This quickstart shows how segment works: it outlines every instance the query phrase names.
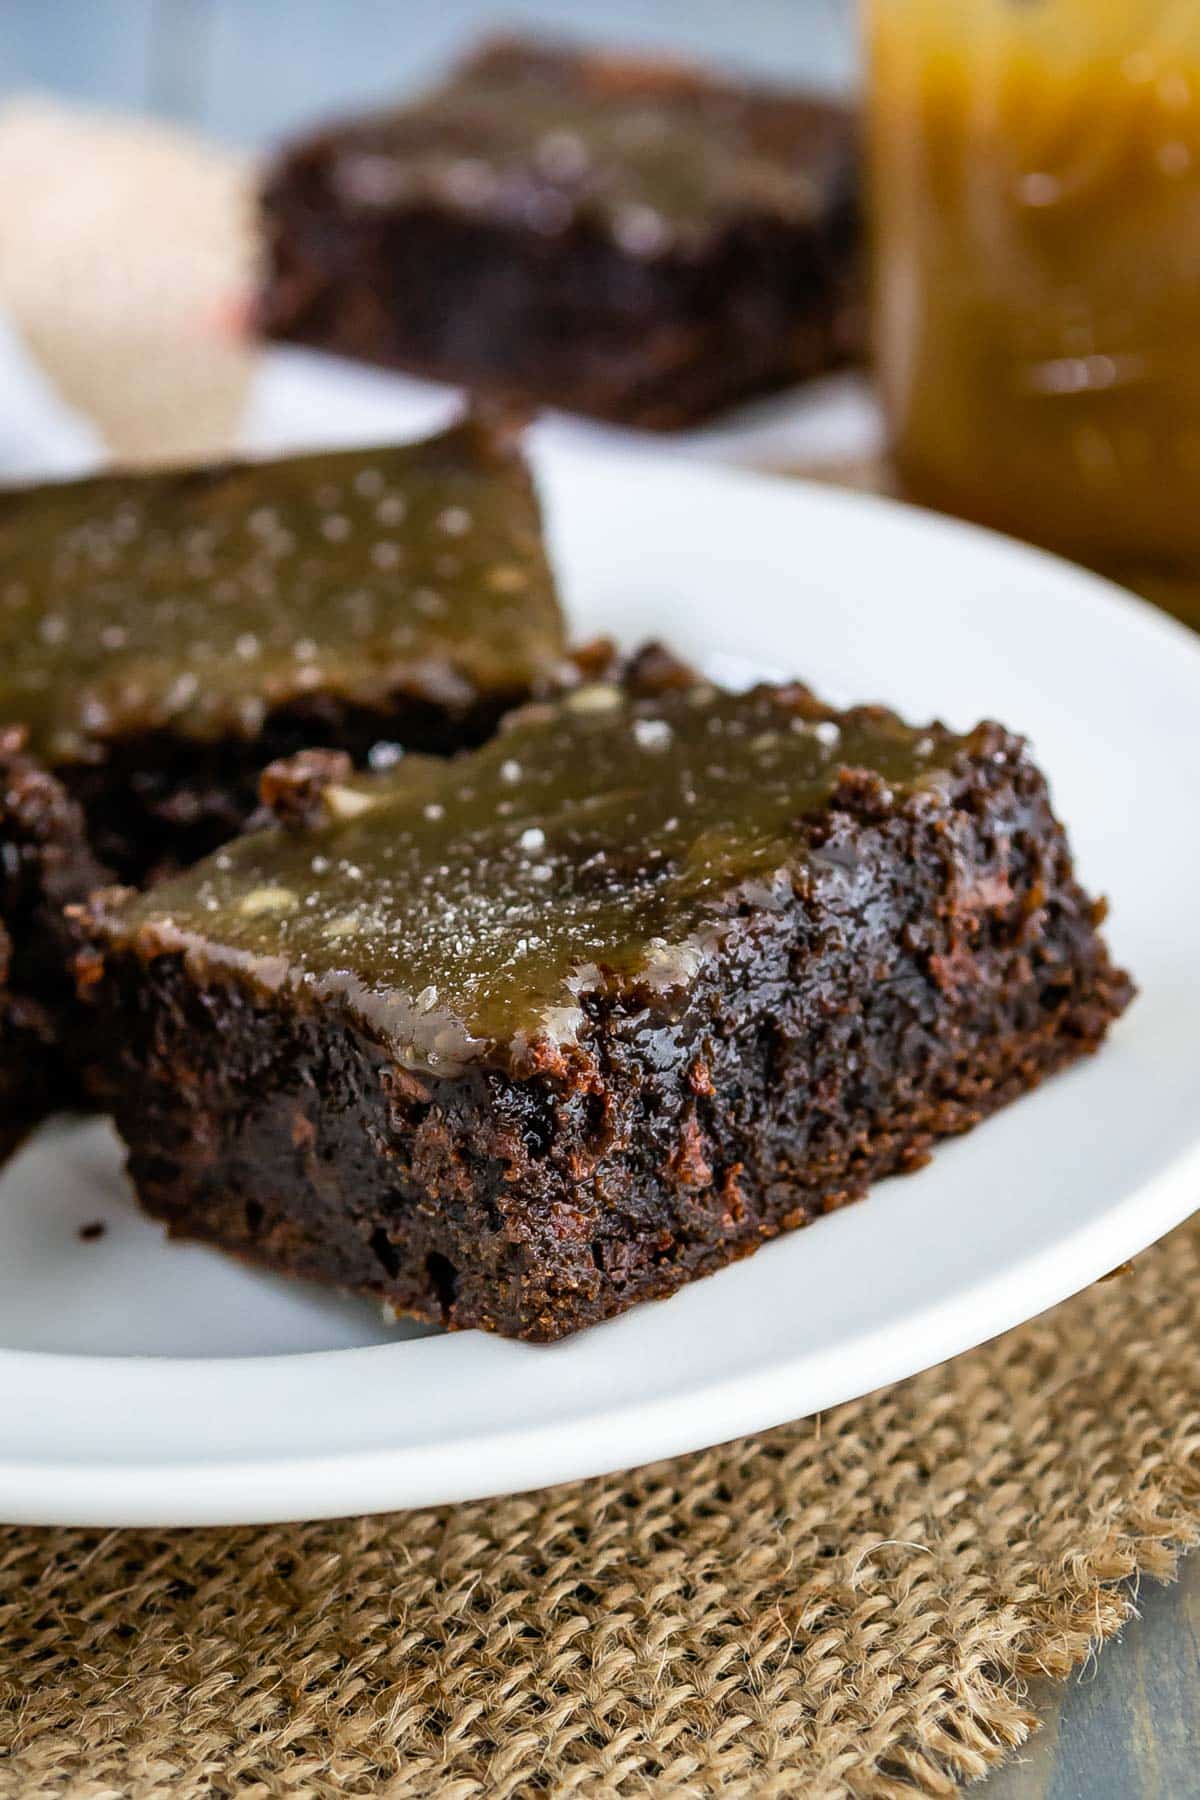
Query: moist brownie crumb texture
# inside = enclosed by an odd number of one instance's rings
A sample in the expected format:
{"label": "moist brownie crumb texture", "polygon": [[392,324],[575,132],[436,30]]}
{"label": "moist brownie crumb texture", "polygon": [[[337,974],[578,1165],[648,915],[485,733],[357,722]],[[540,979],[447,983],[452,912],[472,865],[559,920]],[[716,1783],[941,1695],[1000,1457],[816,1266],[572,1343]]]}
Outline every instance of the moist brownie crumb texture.
{"label": "moist brownie crumb texture", "polygon": [[74,994],[68,971],[69,943],[62,909],[83,899],[104,876],[89,849],[81,810],[61,785],[25,753],[25,733],[19,728],[0,729],[0,1160],[8,1155],[46,1111],[75,1097],[75,1077],[63,1061],[62,1021],[74,1012]]}
{"label": "moist brownie crumb texture", "polygon": [[1109,961],[1040,776],[1020,740],[989,724],[965,736],[909,727],[877,708],[834,714],[799,686],[732,696],[697,683],[642,698],[608,682],[520,712],[490,745],[450,763],[416,757],[373,779],[338,771],[284,826],[243,839],[149,896],[108,895],[93,907],[84,985],[121,1057],[112,1099],[144,1204],[172,1227],[283,1269],[368,1293],[420,1317],[546,1340],[676,1287],[861,1194],[875,1176],[920,1165],[938,1135],[960,1131],[1099,1042],[1131,990]]}
{"label": "moist brownie crumb texture", "polygon": [[857,174],[852,113],[828,99],[730,83],[667,63],[512,41],[485,46],[436,91],[397,111],[349,122],[287,147],[267,179],[262,204],[267,261],[258,319],[265,332],[455,381],[656,429],[683,425],[751,394],[801,379],[842,361],[858,342]]}

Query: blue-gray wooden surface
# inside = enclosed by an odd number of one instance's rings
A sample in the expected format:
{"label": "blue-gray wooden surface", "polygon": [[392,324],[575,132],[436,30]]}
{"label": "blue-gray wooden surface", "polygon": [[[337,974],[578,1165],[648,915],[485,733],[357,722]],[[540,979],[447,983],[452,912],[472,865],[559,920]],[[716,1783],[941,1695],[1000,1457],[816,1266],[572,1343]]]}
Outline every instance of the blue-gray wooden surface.
{"label": "blue-gray wooden surface", "polygon": [[[260,145],[316,116],[386,95],[426,77],[477,29],[527,22],[620,43],[656,44],[778,75],[808,77],[836,87],[852,83],[856,65],[854,24],[844,0],[561,0],[558,5],[521,0],[489,6],[485,0],[0,0],[0,91],[41,89],[80,100],[167,116],[246,146]],[[988,1800],[1170,1800],[1200,1793],[1200,1558],[1195,1558],[1176,1587],[1143,1586],[1138,1620],[1075,1680],[1037,1695],[1048,1724],[1022,1757],[987,1781]]]}

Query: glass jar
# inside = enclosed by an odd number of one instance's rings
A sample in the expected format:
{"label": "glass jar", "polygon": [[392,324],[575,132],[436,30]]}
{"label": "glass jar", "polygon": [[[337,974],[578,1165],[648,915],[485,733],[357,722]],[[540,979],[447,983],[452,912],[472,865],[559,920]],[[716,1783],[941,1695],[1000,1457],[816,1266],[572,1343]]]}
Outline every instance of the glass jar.
{"label": "glass jar", "polygon": [[1194,579],[1200,620],[1200,0],[866,0],[877,366],[899,481],[912,497],[1037,541],[1118,574],[1143,569],[1150,586]]}

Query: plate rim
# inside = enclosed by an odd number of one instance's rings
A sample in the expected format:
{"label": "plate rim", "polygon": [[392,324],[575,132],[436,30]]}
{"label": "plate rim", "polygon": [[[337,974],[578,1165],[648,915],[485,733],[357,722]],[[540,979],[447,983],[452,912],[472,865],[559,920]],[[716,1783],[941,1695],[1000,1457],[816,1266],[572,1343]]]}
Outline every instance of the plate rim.
{"label": "plate rim", "polygon": [[[287,1457],[157,1462],[15,1461],[0,1455],[0,1519],[32,1524],[129,1525],[250,1524],[470,1500],[603,1473],[682,1453],[835,1405],[938,1364],[1046,1310],[1145,1248],[1196,1211],[1200,1180],[1200,1134],[1113,1204],[1066,1234],[1073,1253],[1067,1278],[1059,1272],[1065,1243],[1042,1243],[972,1290],[958,1289],[919,1309],[919,1351],[882,1356],[870,1335],[838,1348],[844,1375],[827,1382],[828,1395],[794,1413],[780,1402],[812,1351],[710,1383],[686,1398],[667,1392],[640,1404],[585,1412],[573,1421],[564,1441],[562,1420],[497,1429],[491,1436]],[[899,501],[772,473],[688,462],[657,451],[546,445],[533,458],[593,469],[600,463],[620,481],[637,462],[718,486],[743,484],[843,515],[904,516],[922,533],[954,536],[1047,571],[1059,590],[1073,589],[1075,602],[1191,662],[1200,691],[1200,641],[1185,626],[1103,577],[998,533]],[[0,1347],[0,1391],[38,1370],[68,1381],[119,1370],[153,1369],[156,1382],[186,1370],[207,1384],[251,1364],[293,1372],[334,1359],[411,1357],[417,1345],[403,1344],[230,1358],[93,1355]],[[865,1360],[887,1372],[864,1387],[852,1370]],[[528,1356],[556,1355],[560,1347],[509,1346]],[[894,1318],[876,1336],[896,1339],[901,1332]],[[471,1473],[470,1458],[486,1460],[488,1475]],[[423,1347],[453,1344],[447,1337],[418,1340]],[[965,1332],[957,1320],[969,1313],[975,1321]],[[556,1454],[541,1453],[553,1433]],[[529,1476],[533,1463],[550,1471]]]}
{"label": "plate rim", "polygon": [[[1195,1186],[1200,1180],[1199,1142],[1083,1233],[1090,1241],[1085,1273],[1062,1290],[1054,1245],[1032,1253],[979,1288],[958,1291],[918,1315],[925,1349],[886,1360],[870,1358],[873,1345],[895,1338],[904,1320],[851,1342],[855,1363],[869,1358],[886,1372],[866,1385],[845,1374],[796,1416],[762,1391],[779,1392],[809,1360],[808,1355],[707,1386],[689,1397],[690,1410],[705,1407],[704,1420],[680,1425],[678,1396],[665,1394],[641,1405],[586,1412],[569,1425],[567,1454],[560,1420],[440,1444],[363,1449],[330,1457],[324,1452],[289,1458],[180,1462],[169,1465],[171,1483],[187,1499],[169,1504],[139,1489],[164,1481],[163,1465],[150,1462],[79,1466],[73,1462],[0,1462],[0,1521],[17,1525],[163,1529],[286,1523],[480,1501],[634,1469],[800,1420],[927,1372],[1022,1325],[1073,1297],[1158,1241],[1196,1211]],[[247,1359],[91,1358],[4,1350],[19,1372],[22,1358],[83,1364],[140,1362],[163,1368],[185,1361],[219,1376]],[[344,1357],[390,1359],[401,1346],[378,1345],[363,1349],[305,1352],[249,1360],[293,1364]],[[531,1480],[514,1473],[552,1446],[552,1475]],[[1133,1215],[1149,1201],[1154,1224],[1150,1237]],[[980,1330],[977,1311],[984,1296],[992,1296],[987,1328]],[[964,1333],[947,1323],[970,1311],[975,1317]],[[1036,1301],[1016,1278],[1035,1276]],[[555,1346],[521,1346],[531,1354],[553,1353]],[[483,1461],[491,1471],[510,1467],[514,1474],[478,1474]],[[596,1451],[596,1434],[615,1448]],[[1004,1292],[1014,1296],[1011,1306],[997,1304]],[[304,1494],[301,1511],[286,1498]],[[420,1343],[439,1346],[449,1339],[432,1337]],[[645,1447],[627,1454],[631,1440]],[[230,1488],[242,1495],[230,1505]]]}

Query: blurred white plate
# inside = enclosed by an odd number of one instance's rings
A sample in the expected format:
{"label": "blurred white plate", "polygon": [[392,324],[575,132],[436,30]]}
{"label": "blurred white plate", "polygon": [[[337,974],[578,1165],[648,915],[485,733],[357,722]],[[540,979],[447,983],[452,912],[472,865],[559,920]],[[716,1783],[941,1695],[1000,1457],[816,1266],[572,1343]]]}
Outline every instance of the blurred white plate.
{"label": "blurred white plate", "polygon": [[[651,448],[666,457],[686,457],[784,471],[818,463],[857,460],[878,452],[882,435],[878,409],[868,383],[859,374],[845,373],[818,379],[740,407],[707,424],[673,434],[649,434],[562,414],[547,415],[538,433],[549,444],[570,449],[645,450]],[[259,357],[241,427],[240,447],[249,454],[284,452],[305,445],[345,445],[402,439],[434,430],[464,405],[463,390],[296,347],[272,346]]]}
{"label": "blurred white plate", "polygon": [[[134,1212],[105,1126],[57,1127],[32,1143],[0,1183],[0,1519],[104,1524],[274,1520],[435,1503],[555,1482],[698,1447],[823,1408],[934,1363],[1019,1322],[1103,1274],[1188,1215],[1200,1193],[1200,907],[1196,787],[1200,764],[1200,645],[1180,628],[1083,573],[1002,540],[884,502],[643,452],[573,444],[556,424],[545,429],[536,458],[572,620],[581,633],[660,634],[720,672],[797,671],[838,701],[881,696],[917,718],[938,713],[959,726],[990,713],[1030,733],[1073,834],[1084,879],[1112,896],[1111,942],[1143,990],[1104,1053],[938,1153],[930,1167],[719,1275],[548,1350],[475,1335],[407,1335],[384,1326],[368,1307],[245,1271],[204,1249],[168,1245]],[[95,1242],[78,1235],[91,1220],[107,1226]]]}
{"label": "blurred white plate", "polygon": [[7,315],[0,313],[0,461],[0,484],[14,484],[45,478],[69,479],[88,472],[103,459],[103,444],[98,430],[66,404],[29,351]]}

